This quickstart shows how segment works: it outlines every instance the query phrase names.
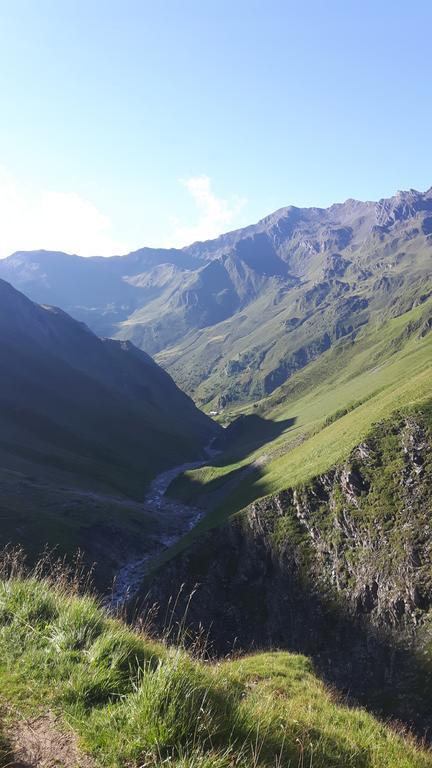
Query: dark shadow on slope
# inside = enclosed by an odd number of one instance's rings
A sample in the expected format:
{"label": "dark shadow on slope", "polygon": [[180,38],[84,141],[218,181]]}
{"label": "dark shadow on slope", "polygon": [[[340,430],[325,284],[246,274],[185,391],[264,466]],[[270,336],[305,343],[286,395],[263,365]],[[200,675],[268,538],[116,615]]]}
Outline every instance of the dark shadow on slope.
{"label": "dark shadow on slope", "polygon": [[[211,447],[217,454],[214,459],[206,462],[206,466],[213,467],[224,467],[239,462],[266,445],[293,427],[296,421],[295,417],[289,418],[279,421],[267,420],[258,415],[253,414],[239,416],[212,441]],[[168,495],[184,503],[198,506],[213,511],[240,483],[247,475],[257,470],[261,463],[265,463],[265,454],[262,459],[258,458],[248,464],[243,465],[202,484],[200,480],[184,473],[175,478],[168,490]]]}
{"label": "dark shadow on slope", "polygon": [[277,421],[268,420],[256,414],[238,416],[214,441],[212,447],[225,453],[216,463],[228,463],[224,460],[229,456],[231,462],[234,455],[238,461],[249,453],[258,449],[270,441],[274,440],[294,425],[296,421],[295,417]]}
{"label": "dark shadow on slope", "polygon": [[399,721],[428,742],[432,737],[432,666],[426,657],[410,648],[405,636],[405,645],[393,627],[393,635],[373,627],[361,607],[355,615],[343,609],[340,596],[331,593],[325,594],[305,578],[304,567],[297,557],[295,544],[282,554],[271,549],[262,536],[253,537],[240,518],[236,523],[207,533],[146,580],[138,613],[147,613],[149,606],[160,605],[159,615],[154,618],[156,630],[164,633],[168,622],[176,635],[181,627],[182,637],[207,636],[209,655],[220,658],[235,653],[278,649],[304,654],[312,658],[315,668],[327,683],[333,685],[354,704],[359,703],[384,718]]}

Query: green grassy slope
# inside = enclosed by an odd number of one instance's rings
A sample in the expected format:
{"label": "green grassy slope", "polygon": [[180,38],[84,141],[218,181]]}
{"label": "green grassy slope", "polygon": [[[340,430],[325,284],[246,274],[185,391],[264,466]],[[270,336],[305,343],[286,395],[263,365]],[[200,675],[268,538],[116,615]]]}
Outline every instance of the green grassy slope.
{"label": "green grassy slope", "polygon": [[78,737],[81,749],[94,757],[97,766],[175,766],[179,768],[258,768],[283,766],[319,768],[425,768],[432,765],[432,754],[361,709],[349,707],[319,681],[306,657],[282,652],[268,652],[213,664],[187,654],[182,648],[158,643],[107,616],[90,596],[76,597],[60,573],[50,581],[3,568],[0,584],[0,702],[3,718],[0,754],[6,766],[12,759],[7,742],[13,742],[14,722],[52,712],[60,718],[56,726],[71,729]]}
{"label": "green grassy slope", "polygon": [[[270,397],[246,412],[245,428],[240,438],[211,466],[186,473],[171,486],[170,493],[184,499],[195,500],[205,495],[207,504],[212,505],[212,498],[216,500],[217,509],[203,520],[200,527],[212,525],[228,514],[238,510],[254,499],[305,481],[343,459],[367,434],[373,423],[386,417],[398,408],[422,401],[432,396],[432,334],[428,333],[432,308],[432,301],[428,300],[423,305],[388,321],[383,326],[367,329],[354,343],[346,341],[345,346],[330,350],[293,377]],[[263,424],[255,418],[250,418],[251,430],[246,429],[251,413],[281,428],[278,436],[262,445],[260,440]],[[237,479],[234,489],[220,502],[217,496],[230,478]],[[253,468],[242,476],[239,471],[246,467]]]}

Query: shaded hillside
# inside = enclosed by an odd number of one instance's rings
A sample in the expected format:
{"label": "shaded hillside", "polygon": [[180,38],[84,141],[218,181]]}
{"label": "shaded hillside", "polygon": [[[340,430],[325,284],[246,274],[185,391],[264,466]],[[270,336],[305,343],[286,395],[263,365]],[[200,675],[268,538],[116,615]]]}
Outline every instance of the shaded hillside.
{"label": "shaded hillside", "polygon": [[375,203],[350,200],[327,209],[284,207],[257,224],[181,250],[143,249],[123,257],[83,259],[76,256],[43,252],[17,253],[0,263],[0,274],[38,301],[55,302],[99,332],[132,341],[158,359],[182,388],[192,394],[196,401],[220,410],[230,404],[268,395],[306,365],[343,340],[354,338],[365,324],[378,324],[411,308],[431,294],[432,224],[432,190],[423,194],[412,190]]}
{"label": "shaded hillside", "polygon": [[116,487],[125,492],[139,492],[158,471],[199,455],[213,427],[212,423],[150,358],[131,344],[99,339],[85,327],[58,309],[35,305],[3,281],[0,285],[0,336],[2,367],[0,382],[3,466],[30,463],[35,473],[38,465]]}
{"label": "shaded hillside", "polygon": [[[22,540],[31,545],[58,544],[62,548],[79,543],[60,526],[64,504],[69,515],[66,525],[75,519],[81,525],[103,519],[107,526],[116,505],[116,526],[128,526],[135,510],[120,503],[122,494],[141,499],[151,479],[164,469],[200,456],[216,427],[148,356],[130,343],[99,339],[86,327],[56,308],[38,306],[4,282],[0,280],[0,456],[2,491],[2,521],[1,540]],[[142,512],[141,528],[145,528],[145,516]],[[78,490],[89,497],[73,495]],[[137,536],[134,526],[130,538]]]}

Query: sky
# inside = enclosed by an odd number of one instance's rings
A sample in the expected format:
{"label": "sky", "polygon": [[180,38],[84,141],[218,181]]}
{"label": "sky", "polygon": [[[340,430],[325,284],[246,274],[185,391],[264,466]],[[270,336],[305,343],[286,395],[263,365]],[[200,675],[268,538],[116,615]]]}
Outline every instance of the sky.
{"label": "sky", "polygon": [[145,246],[182,246],[254,222],[284,205],[324,206],[350,198],[377,199],[411,187],[422,190],[432,186],[431,120],[432,58],[430,54],[431,0],[302,0],[0,0],[0,258],[18,250],[45,248],[89,255],[124,253]]}

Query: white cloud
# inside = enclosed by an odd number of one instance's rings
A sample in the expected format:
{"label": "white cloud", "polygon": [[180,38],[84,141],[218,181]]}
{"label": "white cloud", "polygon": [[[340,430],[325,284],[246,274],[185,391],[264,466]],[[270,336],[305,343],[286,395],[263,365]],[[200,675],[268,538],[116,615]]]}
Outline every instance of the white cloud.
{"label": "white cloud", "polygon": [[211,179],[204,174],[181,181],[193,198],[199,213],[198,221],[192,226],[185,225],[177,218],[172,218],[170,222],[172,230],[166,245],[170,247],[182,247],[197,241],[201,241],[214,238],[235,226],[235,219],[246,203],[246,199],[235,197],[230,200],[217,197],[213,192],[211,186]]}
{"label": "white cloud", "polygon": [[110,220],[91,202],[83,198],[78,193],[33,188],[20,182],[5,170],[0,167],[0,259],[18,250],[32,250],[36,249],[59,250],[86,256],[95,255],[106,256],[130,251],[126,244],[117,241],[112,237]]}
{"label": "white cloud", "polygon": [[[138,245],[118,240],[113,236],[111,220],[99,210],[94,203],[71,191],[60,191],[38,188],[22,182],[0,166],[0,258],[4,258],[17,250],[57,250],[87,256],[98,255],[107,256],[129,252]],[[197,221],[190,225],[174,217],[170,219],[170,234],[165,243],[160,240],[154,246],[181,247],[199,240],[208,240],[241,224],[235,220],[247,201],[237,197],[229,199],[217,197],[212,190],[211,180],[208,176],[202,175],[180,181],[192,198],[197,210]]]}

